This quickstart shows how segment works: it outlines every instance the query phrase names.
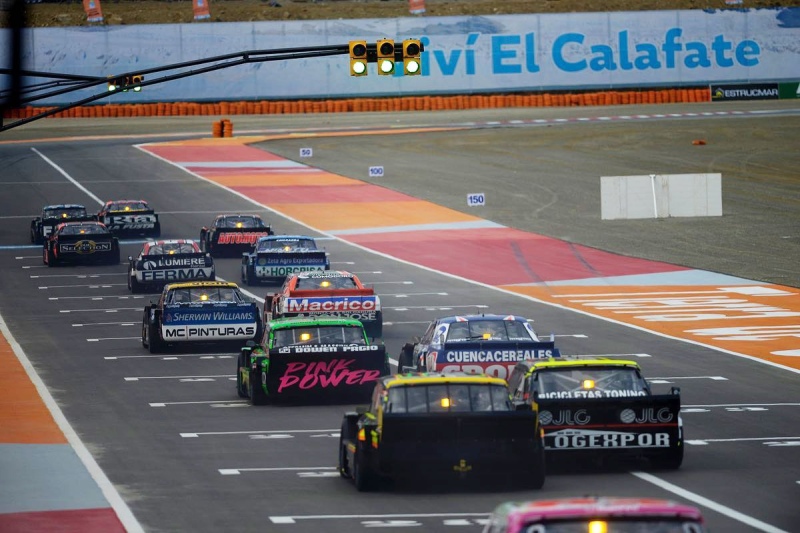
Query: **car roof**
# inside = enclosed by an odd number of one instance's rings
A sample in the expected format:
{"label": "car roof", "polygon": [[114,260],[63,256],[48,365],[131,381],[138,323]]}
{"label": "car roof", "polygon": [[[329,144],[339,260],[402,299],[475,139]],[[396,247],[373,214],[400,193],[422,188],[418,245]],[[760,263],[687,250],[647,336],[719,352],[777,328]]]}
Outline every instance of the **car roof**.
{"label": "car roof", "polygon": [[225,287],[238,288],[237,284],[233,282],[211,281],[196,281],[194,282],[188,282],[174,283],[166,285],[164,289],[169,290],[185,288],[202,288]]}
{"label": "car roof", "polygon": [[114,203],[124,204],[129,203],[142,203],[147,204],[148,202],[144,200],[140,199],[123,199],[119,200],[110,200],[105,202],[105,204]]}
{"label": "car roof", "polygon": [[484,321],[500,321],[504,320],[513,321],[522,321],[527,323],[528,319],[524,317],[516,315],[488,314],[478,314],[474,315],[456,315],[437,318],[436,323],[448,323],[483,320]]}
{"label": "car roof", "polygon": [[57,228],[79,226],[90,226],[94,227],[98,226],[106,228],[105,224],[97,221],[89,220],[84,221],[75,221],[65,222],[58,224]]}
{"label": "car roof", "polygon": [[504,511],[508,512],[509,520],[516,522],[520,525],[542,519],[565,518],[593,518],[598,519],[616,517],[655,516],[674,517],[697,520],[702,520],[702,513],[695,507],[664,499],[648,498],[604,497],[583,497],[581,498],[566,498],[546,500],[537,500],[525,502],[509,502],[497,508],[505,507]]}
{"label": "car roof", "polygon": [[313,237],[305,235],[270,235],[258,238],[258,242],[272,240],[276,241],[281,240],[315,240]]}
{"label": "car roof", "polygon": [[525,360],[520,363],[528,367],[526,373],[530,373],[534,371],[558,368],[602,367],[623,367],[641,369],[637,362],[629,360],[624,360],[597,357],[593,358],[583,359],[577,358],[573,359],[569,358],[551,358],[535,360]]}
{"label": "car roof", "polygon": [[69,209],[86,209],[84,205],[78,204],[54,204],[52,205],[47,205],[43,207],[43,210],[48,210]]}
{"label": "car roof", "polygon": [[387,388],[398,386],[408,386],[438,384],[487,384],[507,386],[507,382],[503,379],[483,374],[469,374],[460,372],[436,373],[426,372],[428,373],[406,373],[389,376],[383,378],[383,385]]}
{"label": "car roof", "polygon": [[270,328],[274,330],[279,329],[289,329],[297,327],[311,327],[316,325],[321,326],[356,326],[363,327],[363,324],[358,320],[349,318],[332,316],[318,316],[314,317],[294,317],[275,319],[269,323]]}
{"label": "car roof", "polygon": [[315,271],[308,271],[295,274],[292,276],[299,278],[330,278],[337,277],[356,278],[356,276],[348,271],[338,270],[331,270],[323,271],[317,270]]}

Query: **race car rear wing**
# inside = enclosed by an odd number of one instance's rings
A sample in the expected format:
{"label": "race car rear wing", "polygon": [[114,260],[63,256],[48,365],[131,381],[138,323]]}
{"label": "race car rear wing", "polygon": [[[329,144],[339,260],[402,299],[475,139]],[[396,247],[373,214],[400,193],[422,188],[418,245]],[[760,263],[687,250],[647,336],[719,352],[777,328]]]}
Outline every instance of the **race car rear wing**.
{"label": "race car rear wing", "polygon": [[389,373],[384,345],[304,345],[276,348],[269,350],[269,368],[266,385],[271,397],[286,399],[318,399],[322,397],[333,399],[344,399],[358,398],[361,402],[369,398],[378,378]]}
{"label": "race car rear wing", "polygon": [[387,466],[394,465],[404,470],[413,466],[424,472],[443,468],[452,474],[454,465],[463,464],[477,474],[479,470],[487,473],[500,465],[523,465],[529,461],[540,437],[536,422],[537,413],[530,409],[516,411],[420,414],[384,412],[380,444],[381,462]]}
{"label": "race car rear wing", "polygon": [[137,270],[157,270],[183,268],[201,268],[213,266],[213,260],[209,254],[205,252],[197,252],[195,253],[184,253],[164,255],[149,255],[137,260],[135,266]]}
{"label": "race car rear wing", "polygon": [[340,297],[363,296],[374,296],[374,290],[370,288],[366,288],[364,289],[338,289],[328,290],[324,289],[302,290],[295,290],[289,291],[287,297],[294,298],[328,297]]}
{"label": "race car rear wing", "polygon": [[[614,391],[605,392],[609,397],[568,397],[558,398],[557,396],[575,395],[575,392],[537,394],[535,401],[538,403],[540,419],[545,435],[546,449],[558,450],[581,449],[624,450],[648,448],[673,448],[681,445],[682,436],[679,417],[681,406],[679,390],[674,388],[671,394],[613,397]],[[586,394],[592,391],[578,391]]]}
{"label": "race car rear wing", "polygon": [[[325,250],[311,250],[306,252],[292,251],[293,252],[276,251],[256,252],[257,258],[256,266],[272,265],[276,265],[280,266],[291,265],[320,264],[325,262],[327,256]],[[263,259],[265,263],[259,262]]]}

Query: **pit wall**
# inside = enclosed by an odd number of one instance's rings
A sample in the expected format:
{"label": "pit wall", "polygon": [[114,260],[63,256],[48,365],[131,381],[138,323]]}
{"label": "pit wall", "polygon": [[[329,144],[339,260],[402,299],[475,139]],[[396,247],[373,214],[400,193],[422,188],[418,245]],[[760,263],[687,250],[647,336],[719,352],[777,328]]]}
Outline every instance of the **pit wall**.
{"label": "pit wall", "polygon": [[[29,70],[105,77],[245,51],[346,44],[353,39],[374,42],[387,36],[395,39],[418,38],[425,44],[421,76],[379,76],[371,63],[368,77],[350,77],[348,55],[245,64],[144,87],[142,91],[118,93],[100,102],[117,104],[240,101],[334,100],[385,97],[446,96],[495,94],[583,92],[706,87],[711,83],[750,83],[800,80],[800,8],[701,10],[452,17],[228,23],[210,23],[52,28],[37,28],[25,32],[24,68]],[[106,91],[104,83],[91,88],[51,97],[36,105],[64,105]],[[0,64],[11,64],[8,46],[0,50]],[[176,72],[146,74],[148,82]],[[8,39],[7,28],[0,39]]]}

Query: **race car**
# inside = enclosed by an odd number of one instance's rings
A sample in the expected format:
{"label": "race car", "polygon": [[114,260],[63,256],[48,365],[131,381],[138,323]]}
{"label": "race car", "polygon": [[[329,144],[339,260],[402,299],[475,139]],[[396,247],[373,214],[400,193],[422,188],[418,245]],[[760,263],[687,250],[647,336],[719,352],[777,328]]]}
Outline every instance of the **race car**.
{"label": "race car", "polygon": [[273,235],[259,238],[252,252],[242,254],[241,275],[242,282],[251,285],[263,283],[283,283],[286,277],[294,273],[329,270],[330,266],[327,254],[324,250],[317,247],[316,242],[312,237],[299,235]]}
{"label": "race car", "polygon": [[226,214],[217,216],[209,227],[202,227],[200,234],[200,246],[203,251],[211,253],[212,257],[233,256],[239,256],[243,253],[251,250],[259,238],[274,234],[270,225],[265,224],[259,215],[251,214]]}
{"label": "race car", "polygon": [[365,287],[357,276],[347,271],[313,271],[289,275],[278,293],[269,293],[264,302],[265,320],[285,317],[326,315],[353,318],[361,321],[369,338],[381,338],[383,321],[380,298],[375,294],[373,289]]}
{"label": "race car", "polygon": [[146,305],[143,313],[141,338],[143,346],[154,354],[179,346],[190,347],[207,344],[224,344],[238,347],[249,340],[261,339],[263,329],[257,305],[245,296],[235,283],[216,281],[167,284],[164,288],[159,298]]}
{"label": "race car", "polygon": [[160,237],[161,229],[158,216],[145,200],[119,200],[115,201],[107,201],[97,214],[98,220],[104,223],[112,233],[122,236],[138,236],[142,235],[156,238]]}
{"label": "race car", "polygon": [[494,509],[484,527],[482,533],[531,533],[536,532],[559,533],[573,533],[577,532],[596,533],[632,532],[643,533],[706,533],[705,521],[699,508],[668,500],[651,498],[604,497],[583,497],[579,498],[564,498],[523,502],[519,501],[502,503]]}
{"label": "race car", "polygon": [[358,491],[368,491],[377,488],[377,483],[390,479],[412,481],[463,481],[467,479],[509,481],[533,489],[541,489],[545,480],[544,452],[536,410],[531,408],[515,409],[509,398],[505,380],[484,375],[456,373],[409,373],[384,377],[375,386],[371,404],[364,412],[349,412],[344,415],[340,433],[338,469],[342,477],[353,479]]}
{"label": "race car", "polygon": [[398,358],[398,371],[408,369],[423,371],[483,373],[506,379],[518,361],[561,356],[553,341],[540,341],[528,320],[521,316],[492,314],[441,317],[431,322],[423,336],[419,339],[404,345]]}
{"label": "race car", "polygon": [[249,399],[255,406],[278,400],[327,402],[348,400],[368,401],[374,385],[380,377],[389,373],[389,362],[383,345],[370,343],[361,324],[358,320],[333,317],[309,317],[305,318],[285,318],[269,322],[261,343],[250,343],[241,350],[237,366],[237,392],[240,397]]}
{"label": "race car", "polygon": [[118,239],[112,235],[103,223],[96,222],[70,222],[59,224],[43,244],[43,263],[50,267],[66,264],[120,264],[120,251]]}
{"label": "race car", "polygon": [[668,394],[654,395],[637,362],[605,358],[566,358],[561,360],[551,359],[519,362],[508,380],[515,401],[538,406],[548,456],[556,461],[582,455],[589,455],[602,459],[618,456],[645,458],[656,468],[677,469],[682,465],[684,450],[684,437],[681,416],[680,388],[673,387]]}
{"label": "race car", "polygon": [[47,239],[57,225],[65,222],[88,221],[96,221],[98,216],[88,213],[85,206],[77,204],[59,204],[57,205],[49,205],[43,207],[41,216],[33,219],[30,226],[30,242],[36,244],[43,244],[44,240]]}
{"label": "race car", "polygon": [[128,256],[128,288],[133,293],[145,292],[149,290],[160,291],[166,283],[180,281],[215,281],[215,269],[213,260],[209,254],[201,252],[198,246],[193,240],[169,240],[149,241],[144,244],[142,250],[136,258]]}

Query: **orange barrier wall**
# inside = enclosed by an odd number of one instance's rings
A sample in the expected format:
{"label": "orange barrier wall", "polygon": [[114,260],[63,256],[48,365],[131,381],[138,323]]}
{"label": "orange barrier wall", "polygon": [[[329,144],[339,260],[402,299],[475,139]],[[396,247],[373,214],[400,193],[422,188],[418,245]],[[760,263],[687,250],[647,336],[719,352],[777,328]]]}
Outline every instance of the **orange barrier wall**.
{"label": "orange barrier wall", "polygon": [[[456,110],[484,108],[531,107],[561,107],[707,102],[711,100],[710,88],[697,88],[665,89],[634,91],[611,91],[576,93],[554,93],[432,96],[416,96],[389,98],[368,98],[279,101],[249,101],[208,103],[188,102],[134,104],[111,104],[76,107],[51,115],[55,118],[88,118],[121,117],[235,115],[358,112],[377,112],[449,110]],[[3,118],[20,119],[30,118],[57,107],[29,107],[7,110]]]}

